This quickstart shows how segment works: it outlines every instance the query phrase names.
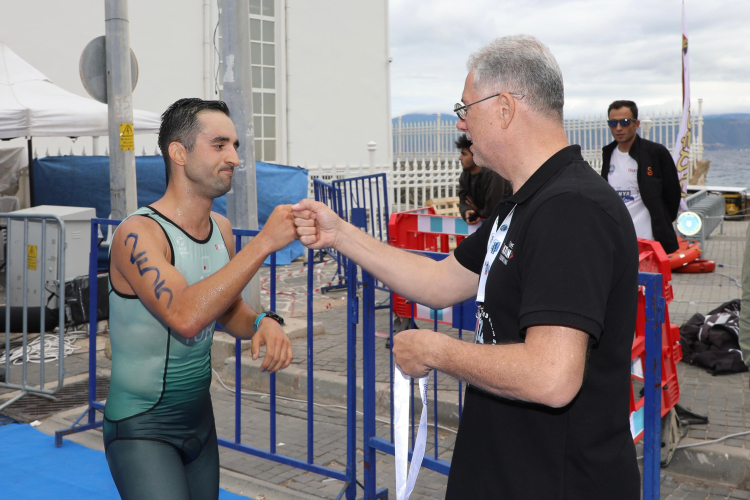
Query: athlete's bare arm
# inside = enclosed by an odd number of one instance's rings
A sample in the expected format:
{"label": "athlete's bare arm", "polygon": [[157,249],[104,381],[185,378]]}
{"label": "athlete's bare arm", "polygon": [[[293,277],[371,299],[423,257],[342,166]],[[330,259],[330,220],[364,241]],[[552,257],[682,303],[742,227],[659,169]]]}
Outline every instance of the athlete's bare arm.
{"label": "athlete's bare arm", "polygon": [[[237,338],[252,340],[251,352],[253,359],[258,359],[261,346],[266,345],[266,353],[260,369],[272,372],[288,367],[293,358],[291,343],[279,323],[267,316],[260,320],[258,331],[254,332],[254,323],[258,315],[239,295],[225,312],[218,318],[218,322],[224,330]],[[235,259],[235,247],[231,224],[228,219],[216,213],[212,213],[221,231],[231,259]]]}
{"label": "athlete's bare arm", "polygon": [[236,302],[239,295],[269,254],[282,248],[295,239],[296,235],[291,210],[287,204],[275,209],[260,234],[249,243],[225,266],[209,277],[189,286],[184,278],[170,262],[170,250],[166,237],[157,222],[145,217],[131,217],[121,224],[113,237],[111,255],[112,284],[119,292],[136,295],[150,311],[171,328],[186,338],[194,337],[213,321],[219,318]]}
{"label": "athlete's bare arm", "polygon": [[440,262],[392,247],[376,240],[350,224],[342,220],[325,204],[309,200],[304,200],[293,206],[295,221],[300,242],[312,249],[335,248],[367,270],[399,295],[436,309],[441,309],[458,303],[475,295],[478,282],[478,275],[463,267],[452,254]]}

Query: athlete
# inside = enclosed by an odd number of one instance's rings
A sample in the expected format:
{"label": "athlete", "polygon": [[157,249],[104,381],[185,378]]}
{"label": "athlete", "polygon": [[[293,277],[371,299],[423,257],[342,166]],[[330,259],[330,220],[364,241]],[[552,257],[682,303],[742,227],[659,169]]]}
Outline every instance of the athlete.
{"label": "athlete", "polygon": [[239,295],[268,255],[294,241],[296,234],[290,206],[279,206],[273,211],[262,231],[235,256],[230,221],[211,210],[213,200],[230,190],[234,170],[239,164],[237,135],[225,102],[183,98],[170,106],[162,116],[158,142],[166,164],[167,188],[162,199],[133,213],[119,225],[113,237],[110,259],[110,331],[112,350],[112,369],[110,390],[105,408],[104,437],[106,456],[117,488],[123,500],[148,498],[201,500],[219,498],[219,462],[217,440],[209,388],[211,380],[210,353],[215,325],[239,339],[252,339],[252,358],[259,359],[261,345],[266,345],[261,370],[272,372],[288,367],[293,357],[290,342],[280,326],[283,320],[272,312],[257,314]]}

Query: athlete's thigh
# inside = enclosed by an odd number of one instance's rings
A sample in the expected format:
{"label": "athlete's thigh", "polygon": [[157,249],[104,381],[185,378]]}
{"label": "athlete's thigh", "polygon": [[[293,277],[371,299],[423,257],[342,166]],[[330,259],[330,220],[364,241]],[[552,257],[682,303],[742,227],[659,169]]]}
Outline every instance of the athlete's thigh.
{"label": "athlete's thigh", "polygon": [[200,454],[194,461],[185,466],[185,470],[191,494],[191,500],[217,500],[219,495],[219,458],[217,437],[215,429],[213,429]]}
{"label": "athlete's thigh", "polygon": [[123,500],[139,500],[148,499],[171,500],[181,500],[190,499],[190,490],[185,469],[180,454],[173,446],[159,441],[136,439],[120,440],[113,441],[107,448],[106,456],[114,481]]}

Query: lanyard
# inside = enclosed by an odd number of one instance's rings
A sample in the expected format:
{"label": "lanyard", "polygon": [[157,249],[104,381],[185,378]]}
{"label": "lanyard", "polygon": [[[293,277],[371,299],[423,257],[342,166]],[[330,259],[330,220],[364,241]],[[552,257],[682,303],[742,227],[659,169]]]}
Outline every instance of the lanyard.
{"label": "lanyard", "polygon": [[423,405],[417,434],[414,446],[412,459],[407,475],[409,418],[410,408],[409,381],[410,377],[403,374],[397,364],[394,376],[394,439],[396,478],[396,500],[408,500],[410,495],[414,488],[418,473],[420,469],[425,451],[427,432],[427,388],[429,380],[429,373],[426,377],[418,379],[421,398]]}
{"label": "lanyard", "polygon": [[515,205],[500,225],[499,221],[499,215],[496,220],[488,241],[487,250],[483,266],[481,271],[476,300],[476,304],[481,307],[485,301],[485,292],[487,276],[502,246],[508,231],[515,208]]}

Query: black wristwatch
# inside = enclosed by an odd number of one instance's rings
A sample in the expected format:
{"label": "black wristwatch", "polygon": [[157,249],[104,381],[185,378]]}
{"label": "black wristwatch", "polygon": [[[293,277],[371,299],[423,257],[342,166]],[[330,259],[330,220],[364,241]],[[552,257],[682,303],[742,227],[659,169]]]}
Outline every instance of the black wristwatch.
{"label": "black wristwatch", "polygon": [[280,326],[284,326],[284,320],[281,316],[276,313],[272,311],[267,311],[258,315],[254,323],[254,331],[257,332],[260,322],[264,317],[268,317],[278,322]]}

